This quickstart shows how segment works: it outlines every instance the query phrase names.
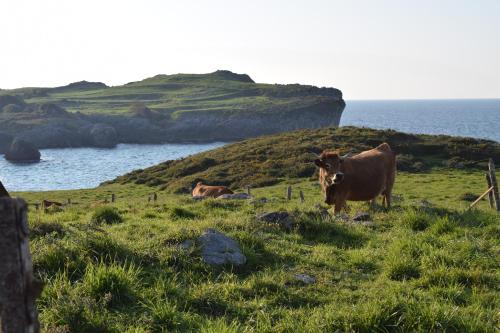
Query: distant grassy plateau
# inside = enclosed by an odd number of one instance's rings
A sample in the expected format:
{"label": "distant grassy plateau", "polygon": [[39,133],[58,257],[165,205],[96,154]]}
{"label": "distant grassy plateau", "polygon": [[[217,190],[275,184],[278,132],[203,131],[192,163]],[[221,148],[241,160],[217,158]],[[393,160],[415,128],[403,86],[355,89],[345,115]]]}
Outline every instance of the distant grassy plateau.
{"label": "distant grassy plateau", "polygon": [[41,148],[87,146],[112,147],[118,143],[137,143],[231,141],[245,138],[303,128],[314,128],[338,125],[345,104],[340,90],[295,84],[284,85],[255,83],[247,74],[236,74],[229,71],[218,71],[208,74],[190,74],[158,75],[141,81],[131,82],[121,86],[109,87],[103,83],[82,81],[55,88],[24,88],[0,91],[0,153],[14,137],[19,137]]}

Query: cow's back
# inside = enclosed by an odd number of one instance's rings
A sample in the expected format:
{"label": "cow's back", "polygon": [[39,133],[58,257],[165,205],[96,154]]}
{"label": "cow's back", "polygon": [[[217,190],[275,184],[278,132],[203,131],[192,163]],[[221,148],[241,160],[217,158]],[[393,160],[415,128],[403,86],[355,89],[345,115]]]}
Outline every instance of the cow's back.
{"label": "cow's back", "polygon": [[224,194],[233,194],[233,191],[224,186],[217,186],[201,185],[197,185],[193,191],[192,194],[194,196],[202,196],[213,197],[217,197]]}
{"label": "cow's back", "polygon": [[350,176],[345,180],[349,183],[346,184],[348,193],[347,200],[363,201],[372,199],[379,195],[386,189],[388,181],[395,168],[395,156],[388,144],[385,143],[373,149],[361,153],[350,158],[344,162],[345,173]]}

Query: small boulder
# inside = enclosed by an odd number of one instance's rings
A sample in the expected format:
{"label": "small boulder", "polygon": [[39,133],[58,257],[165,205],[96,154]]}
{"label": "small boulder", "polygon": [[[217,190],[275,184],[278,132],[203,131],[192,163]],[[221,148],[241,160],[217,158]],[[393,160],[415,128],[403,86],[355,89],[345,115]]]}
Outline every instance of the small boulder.
{"label": "small boulder", "polygon": [[39,162],[41,154],[35,146],[28,142],[23,140],[18,139],[14,139],[14,140],[5,154],[5,158],[10,161],[19,162]]}
{"label": "small boulder", "polygon": [[188,239],[177,245],[177,247],[179,250],[188,251],[195,246],[195,242],[192,240]]}
{"label": "small boulder", "polygon": [[294,222],[293,219],[288,212],[284,211],[279,211],[275,212],[268,212],[260,214],[257,215],[257,219],[260,221],[265,222],[270,224],[274,224],[278,225],[287,230],[291,229]]}
{"label": "small boulder", "polygon": [[293,278],[307,285],[312,284],[316,282],[316,279],[313,277],[306,274],[294,274]]}
{"label": "small boulder", "polygon": [[219,199],[226,199],[241,200],[245,200],[253,198],[249,195],[245,193],[236,193],[232,194],[224,194],[216,198]]}
{"label": "small boulder", "polygon": [[116,146],[118,142],[116,130],[111,126],[104,124],[98,123],[93,126],[90,131],[90,135],[92,142],[95,147],[108,148],[112,148]]}
{"label": "small boulder", "polygon": [[318,212],[319,214],[322,218],[326,218],[330,216],[328,209],[324,208],[322,205],[318,204],[317,203],[314,207]]}
{"label": "small boulder", "polygon": [[267,198],[263,197],[261,198],[254,198],[251,202],[254,204],[264,204],[268,202],[269,200]]}
{"label": "small boulder", "polygon": [[371,217],[368,213],[364,212],[356,214],[352,218],[352,220],[357,222],[362,221],[368,221],[372,218]]}
{"label": "small boulder", "polygon": [[205,263],[211,265],[221,265],[230,264],[236,266],[242,265],[246,263],[246,258],[237,242],[224,234],[213,229],[207,229],[204,234],[199,237],[197,241],[201,248],[202,258]]}

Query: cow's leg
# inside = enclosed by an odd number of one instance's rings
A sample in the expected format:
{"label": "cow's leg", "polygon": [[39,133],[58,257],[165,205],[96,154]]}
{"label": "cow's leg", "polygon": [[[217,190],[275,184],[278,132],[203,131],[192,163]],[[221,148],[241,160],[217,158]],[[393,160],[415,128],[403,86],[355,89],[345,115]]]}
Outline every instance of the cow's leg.
{"label": "cow's leg", "polygon": [[386,188],[384,192],[384,196],[387,209],[388,208],[390,208],[391,204],[391,200],[392,190],[394,185],[396,173],[396,168],[394,165],[394,168],[389,172],[386,183]]}
{"label": "cow's leg", "polygon": [[335,198],[334,207],[334,213],[336,214],[340,214],[341,210],[346,206],[346,201],[343,196],[339,195],[338,194]]}
{"label": "cow's leg", "polygon": [[390,208],[391,204],[391,191],[387,190],[386,189],[384,197],[385,201],[385,206],[388,208]]}

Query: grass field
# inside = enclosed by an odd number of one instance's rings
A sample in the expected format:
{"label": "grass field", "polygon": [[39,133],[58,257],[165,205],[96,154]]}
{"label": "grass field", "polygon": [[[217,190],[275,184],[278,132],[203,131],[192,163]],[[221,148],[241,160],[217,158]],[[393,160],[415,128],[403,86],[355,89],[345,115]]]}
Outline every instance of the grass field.
{"label": "grass field", "polygon": [[[252,139],[124,175],[95,189],[15,194],[34,204],[44,199],[73,203],[61,211],[30,211],[31,248],[36,273],[46,284],[38,305],[42,324],[46,332],[438,332],[498,332],[500,319],[500,218],[483,199],[473,211],[466,210],[472,200],[485,191],[485,161],[486,157],[500,159],[500,144],[491,141],[441,136],[426,136],[348,127],[337,129],[306,130]],[[394,205],[390,210],[361,203],[349,203],[350,215],[367,211],[373,223],[349,223],[341,216],[325,215],[323,201],[312,160],[324,148],[336,148],[342,152],[363,150],[387,140],[399,155],[398,174],[394,190]],[[239,243],[248,261],[242,266],[211,267],[203,263],[198,246],[185,250],[178,246],[186,240],[194,240],[209,228],[224,232]],[[214,199],[193,202],[186,190],[197,180],[226,184],[241,191],[251,184],[254,200],[227,201]],[[257,213],[286,210],[295,220],[291,231],[257,221]],[[308,274],[316,283],[306,284],[296,279],[294,274]],[[285,200],[286,187],[293,186],[293,200]],[[152,192],[158,193],[158,202],[147,201]],[[116,196],[116,203],[103,203],[112,193]],[[299,190],[305,194],[305,203],[298,199]]]}
{"label": "grass field", "polygon": [[[419,174],[399,172],[395,189],[395,206],[387,211],[379,206],[371,208],[363,203],[350,204],[351,214],[368,210],[375,224],[369,226],[347,223],[339,219],[323,216],[315,205],[323,202],[318,183],[306,179],[285,181],[277,185],[252,189],[255,198],[267,198],[268,202],[210,200],[195,202],[187,196],[160,192],[156,204],[146,201],[153,188],[142,185],[108,185],[89,190],[36,193],[15,193],[30,202],[48,199],[64,201],[70,197],[74,203],[63,211],[45,213],[34,211],[30,212],[31,246],[36,273],[46,284],[38,305],[43,326],[47,332],[160,332],[183,331],[219,332],[430,332],[497,332],[499,327],[499,290],[500,218],[482,201],[476,211],[464,212],[469,203],[461,199],[465,193],[481,194],[485,188],[482,171],[438,169]],[[176,246],[187,239],[196,239],[206,228],[214,228],[228,234],[239,242],[248,260],[244,266],[215,268],[203,264],[197,247],[185,252]],[[285,209],[294,216],[295,222],[292,232],[256,222],[255,213]],[[292,278],[297,273],[308,274],[317,280],[308,286]],[[285,200],[285,188],[292,183],[294,195],[291,201]],[[97,203],[115,193],[118,201],[112,204]],[[300,203],[297,190],[304,190],[306,202]],[[422,205],[422,200],[430,201],[430,205]]]}

